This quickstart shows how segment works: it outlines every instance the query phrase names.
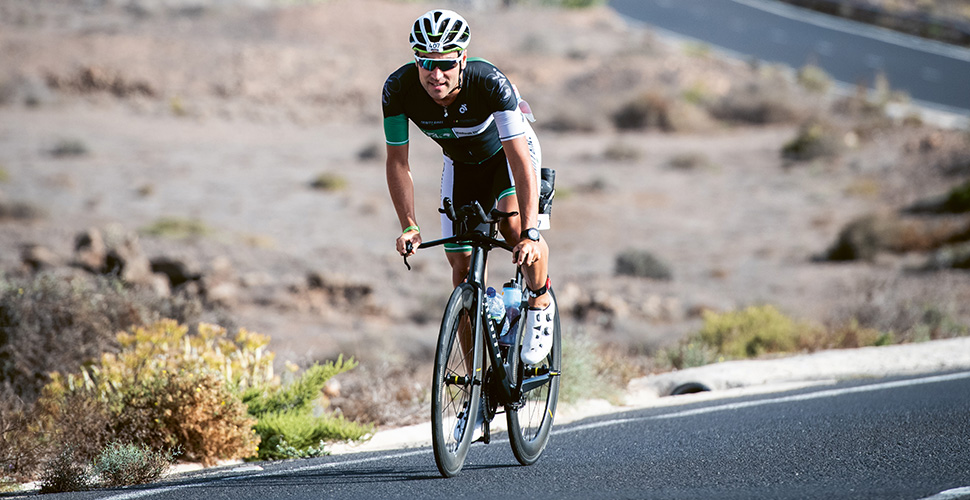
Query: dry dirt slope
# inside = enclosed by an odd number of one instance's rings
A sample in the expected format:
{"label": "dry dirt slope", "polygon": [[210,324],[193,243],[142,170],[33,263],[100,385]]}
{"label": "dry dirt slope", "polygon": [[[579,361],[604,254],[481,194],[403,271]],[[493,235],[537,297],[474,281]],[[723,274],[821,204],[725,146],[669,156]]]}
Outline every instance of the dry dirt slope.
{"label": "dry dirt slope", "polygon": [[[165,218],[201,222],[210,232],[185,239],[141,235],[145,254],[180,259],[201,273],[227,272],[230,284],[218,318],[271,335],[280,359],[306,361],[347,353],[371,363],[430,359],[437,313],[448,292],[444,259],[435,251],[414,258],[415,271],[407,272],[391,246],[398,228],[384,185],[378,92],[385,76],[409,58],[402,33],[427,4],[371,0],[341,0],[296,6],[262,3],[116,1],[87,3],[10,0],[0,6],[0,73],[4,75],[0,127],[1,201],[29,204],[47,213],[42,219],[0,221],[0,264],[10,273],[20,272],[21,246],[40,243],[63,263],[72,259],[74,234],[87,227],[137,231]],[[940,152],[961,147],[961,134],[922,127],[880,127],[835,158],[787,166],[778,151],[797,132],[797,117],[766,126],[732,126],[695,117],[675,133],[617,130],[610,117],[625,102],[648,91],[677,102],[684,93],[711,99],[734,95],[773,70],[717,59],[702,50],[670,45],[641,29],[627,26],[608,9],[566,11],[524,9],[467,11],[476,33],[472,51],[504,68],[536,110],[545,163],[558,170],[559,188],[550,240],[556,284],[569,319],[566,328],[639,355],[679,339],[700,325],[699,312],[770,302],[796,317],[835,322],[866,314],[885,324],[932,309],[966,325],[968,276],[960,271],[909,273],[908,265],[922,261],[922,254],[883,254],[873,263],[815,263],[847,221],[870,211],[891,210],[946,189],[954,180],[932,165]],[[434,229],[440,158],[431,141],[413,135],[412,154],[422,227]],[[672,281],[615,276],[616,257],[626,249],[648,250],[671,267]],[[343,187],[322,191],[308,186],[321,174],[333,175]],[[361,289],[360,299],[348,304],[327,291]],[[54,154],[63,145],[81,145],[81,154]],[[327,287],[307,286],[310,273],[322,276]],[[822,97],[797,97],[809,109]]]}

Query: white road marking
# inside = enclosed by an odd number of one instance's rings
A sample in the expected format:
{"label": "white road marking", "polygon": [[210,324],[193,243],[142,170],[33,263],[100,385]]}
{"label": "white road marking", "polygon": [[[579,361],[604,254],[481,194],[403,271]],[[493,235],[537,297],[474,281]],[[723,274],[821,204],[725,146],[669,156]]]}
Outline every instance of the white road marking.
{"label": "white road marking", "polygon": [[[970,371],[952,374],[842,388],[760,400],[725,404],[647,417],[621,418],[553,430],[551,434],[558,435],[567,434],[599,428],[644,421],[680,418],[711,413],[778,404],[841,396],[851,394],[922,385],[970,378]],[[422,449],[365,458],[309,465],[290,469],[233,476],[217,479],[223,481],[231,481],[259,477],[267,477],[278,476],[395,459],[428,454],[428,449]],[[207,483],[199,483],[171,486],[133,491],[107,497],[103,500],[132,500],[158,494],[207,485]],[[963,495],[970,495],[970,488],[960,488],[943,492],[926,500],[957,500]],[[508,441],[503,439],[492,443]]]}
{"label": "white road marking", "polygon": [[932,496],[919,500],[957,500],[970,498],[970,487],[962,487],[944,491]]}
{"label": "white road marking", "polygon": [[592,423],[564,429],[554,430],[552,434],[564,434],[597,428],[643,421],[680,418],[712,413],[777,404],[796,402],[890,389],[915,386],[970,378],[970,371],[952,374],[927,377],[866,385],[854,387],[826,390],[802,394],[759,400],[731,403],[670,413],[648,417],[623,418]]}

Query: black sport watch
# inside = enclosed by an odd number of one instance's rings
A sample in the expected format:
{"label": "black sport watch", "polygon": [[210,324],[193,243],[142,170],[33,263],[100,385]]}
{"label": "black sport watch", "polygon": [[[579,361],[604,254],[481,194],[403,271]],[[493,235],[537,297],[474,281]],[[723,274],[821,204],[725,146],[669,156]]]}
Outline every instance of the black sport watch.
{"label": "black sport watch", "polygon": [[536,228],[530,228],[525,230],[520,233],[520,237],[524,239],[528,239],[534,241],[540,241],[540,231]]}

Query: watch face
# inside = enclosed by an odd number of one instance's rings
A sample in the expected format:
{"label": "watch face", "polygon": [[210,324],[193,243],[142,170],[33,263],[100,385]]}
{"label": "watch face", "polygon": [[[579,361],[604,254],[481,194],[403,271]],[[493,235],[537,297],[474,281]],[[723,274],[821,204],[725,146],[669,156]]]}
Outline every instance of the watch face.
{"label": "watch face", "polygon": [[540,237],[540,234],[537,228],[530,228],[525,231],[525,237],[531,240],[535,241],[539,241]]}

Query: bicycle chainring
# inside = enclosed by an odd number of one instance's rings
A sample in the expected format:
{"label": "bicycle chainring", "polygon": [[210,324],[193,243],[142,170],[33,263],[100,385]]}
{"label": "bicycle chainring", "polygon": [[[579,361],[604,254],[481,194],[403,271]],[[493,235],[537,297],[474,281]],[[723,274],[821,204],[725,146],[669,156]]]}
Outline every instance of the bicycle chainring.
{"label": "bicycle chainring", "polygon": [[490,422],[496,416],[498,405],[498,398],[496,392],[497,391],[495,378],[493,375],[493,371],[491,366],[489,366],[485,374],[482,393],[482,402],[484,405],[486,421]]}

